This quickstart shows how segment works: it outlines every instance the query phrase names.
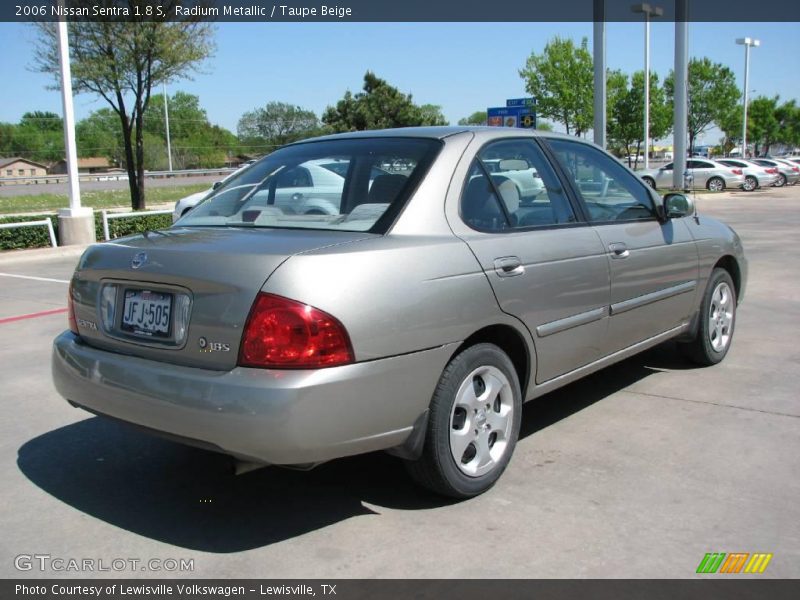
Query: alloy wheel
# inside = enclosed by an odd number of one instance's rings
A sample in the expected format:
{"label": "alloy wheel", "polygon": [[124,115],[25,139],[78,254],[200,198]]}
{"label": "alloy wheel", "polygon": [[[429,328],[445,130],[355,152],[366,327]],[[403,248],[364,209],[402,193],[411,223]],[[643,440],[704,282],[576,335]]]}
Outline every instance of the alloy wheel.
{"label": "alloy wheel", "polygon": [[514,405],[512,385],[501,370],[493,366],[481,366],[474,370],[464,379],[459,387],[450,417],[450,450],[456,465],[463,473],[471,477],[478,477],[489,472],[500,462],[508,447],[512,430]]}
{"label": "alloy wheel", "polygon": [[721,282],[716,287],[712,295],[708,317],[709,321],[708,334],[709,340],[714,351],[721,352],[726,348],[730,341],[734,316],[733,295],[729,285],[725,282]]}

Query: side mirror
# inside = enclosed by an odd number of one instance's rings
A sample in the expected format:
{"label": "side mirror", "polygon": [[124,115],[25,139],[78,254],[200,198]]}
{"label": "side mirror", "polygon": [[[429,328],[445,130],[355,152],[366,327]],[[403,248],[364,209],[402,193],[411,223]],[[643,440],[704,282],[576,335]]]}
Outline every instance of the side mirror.
{"label": "side mirror", "polygon": [[214,190],[218,189],[222,184],[222,181],[217,181],[213,183],[212,188]]}
{"label": "side mirror", "polygon": [[664,211],[668,219],[677,218],[681,218],[695,214],[695,206],[693,200],[682,193],[670,193],[665,196],[663,201]]}

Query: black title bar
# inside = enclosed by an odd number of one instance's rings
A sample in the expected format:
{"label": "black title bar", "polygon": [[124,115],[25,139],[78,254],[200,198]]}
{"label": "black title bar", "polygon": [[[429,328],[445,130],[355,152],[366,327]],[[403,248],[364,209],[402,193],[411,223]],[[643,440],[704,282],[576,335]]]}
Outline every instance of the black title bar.
{"label": "black title bar", "polygon": [[[0,4],[0,21],[10,22],[74,20],[114,20],[118,21],[187,19],[229,22],[589,22],[601,19],[610,22],[640,22],[643,18],[642,13],[632,10],[633,4],[643,4],[632,0],[504,0],[498,3],[487,0],[333,0],[327,1],[283,0],[62,0],[4,0]],[[675,6],[685,2],[688,8],[685,20],[692,22],[800,22],[800,0],[650,0],[647,4],[661,9],[663,14],[651,17],[655,21],[674,21],[682,11]]]}

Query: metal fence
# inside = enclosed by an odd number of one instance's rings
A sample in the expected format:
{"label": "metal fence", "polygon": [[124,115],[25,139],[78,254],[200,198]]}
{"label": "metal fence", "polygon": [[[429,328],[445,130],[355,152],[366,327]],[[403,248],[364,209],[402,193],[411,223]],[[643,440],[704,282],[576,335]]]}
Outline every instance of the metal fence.
{"label": "metal fence", "polygon": [[0,224],[0,229],[6,229],[26,227],[37,226],[45,226],[47,227],[51,245],[54,248],[58,247],[55,233],[50,219],[42,219],[44,220]]}
{"label": "metal fence", "polygon": [[165,214],[172,214],[172,210],[141,211],[137,212],[114,212],[110,213],[103,209],[101,212],[102,218],[103,234],[105,242],[111,240],[109,225],[109,220],[114,219],[136,217],[141,217]]}
{"label": "metal fence", "polygon": [[[233,172],[236,168],[218,168],[216,169],[191,169],[176,171],[159,171],[147,172],[143,175],[147,179],[156,179],[177,178],[199,176],[225,176]],[[69,178],[67,174],[21,177],[0,177],[0,186],[7,185],[22,185],[56,183],[68,182]],[[78,181],[87,182],[112,181],[128,181],[128,173],[80,173]]]}

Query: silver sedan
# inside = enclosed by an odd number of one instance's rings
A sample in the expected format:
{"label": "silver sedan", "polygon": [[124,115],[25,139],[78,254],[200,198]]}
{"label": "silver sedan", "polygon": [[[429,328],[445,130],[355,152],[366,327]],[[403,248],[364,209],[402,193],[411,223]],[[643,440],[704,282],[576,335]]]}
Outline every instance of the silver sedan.
{"label": "silver sedan", "polygon": [[[745,185],[745,178],[741,168],[731,167],[717,161],[706,159],[693,158],[687,160],[687,170],[691,176],[693,189],[707,189],[711,191],[722,191],[728,188],[736,189],[741,188]],[[671,188],[673,183],[673,163],[669,163],[661,168],[637,171],[638,175],[649,185],[654,188]]]}
{"label": "silver sedan", "polygon": [[741,169],[745,178],[745,182],[742,188],[746,191],[753,191],[759,188],[768,188],[778,182],[779,178],[777,168],[773,167],[764,166],[738,159],[720,159],[718,162],[727,166]]}
{"label": "silver sedan", "polygon": [[748,161],[754,164],[762,166],[772,168],[777,170],[778,180],[775,184],[776,187],[782,187],[786,185],[793,185],[800,181],[800,168],[789,161],[784,161],[779,159],[767,158],[756,158]]}
{"label": "silver sedan", "polygon": [[[689,359],[703,366],[721,362],[731,346],[738,307],[746,288],[747,266],[739,236],[726,225],[696,213],[691,199],[679,193],[660,197],[619,161],[589,142],[556,134],[501,128],[448,127],[369,131],[318,138],[285,146],[224,183],[172,227],[90,246],[79,261],[69,289],[69,329],[54,340],[52,369],[56,390],[74,406],[139,426],[146,431],[232,455],[242,468],[270,464],[308,467],[340,457],[383,449],[404,460],[413,479],[439,493],[463,499],[490,489],[507,466],[517,443],[523,403],[667,340],[676,340]],[[276,201],[275,188],[280,175],[321,161],[348,163],[335,214],[308,214]],[[371,177],[375,167],[400,161],[408,168]],[[522,177],[541,179],[540,193],[528,195]],[[316,196],[312,185],[301,201]]]}

